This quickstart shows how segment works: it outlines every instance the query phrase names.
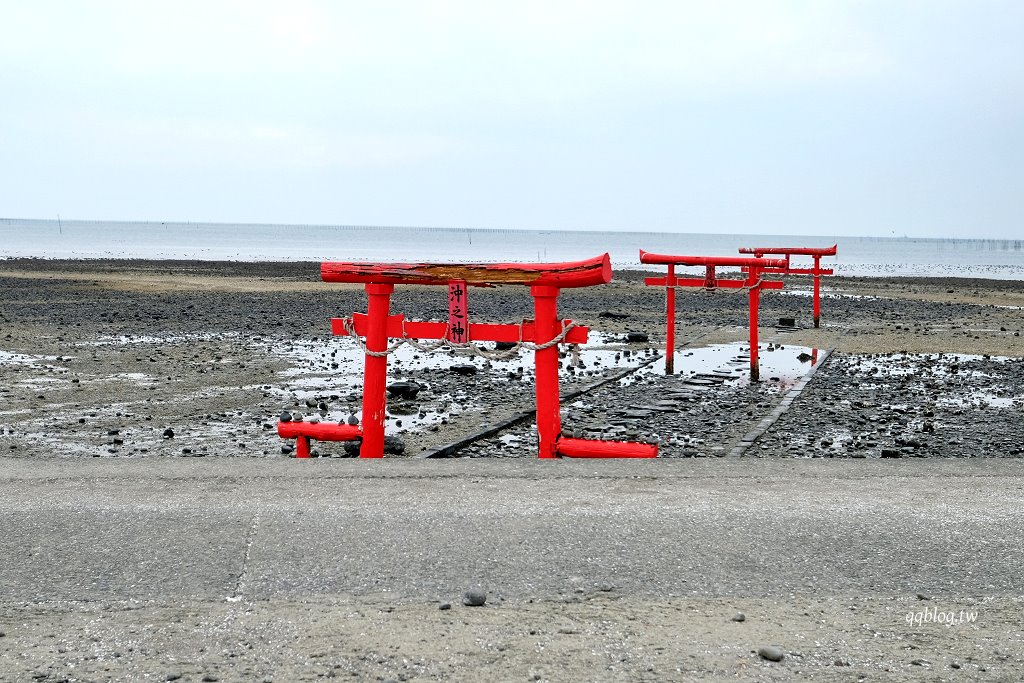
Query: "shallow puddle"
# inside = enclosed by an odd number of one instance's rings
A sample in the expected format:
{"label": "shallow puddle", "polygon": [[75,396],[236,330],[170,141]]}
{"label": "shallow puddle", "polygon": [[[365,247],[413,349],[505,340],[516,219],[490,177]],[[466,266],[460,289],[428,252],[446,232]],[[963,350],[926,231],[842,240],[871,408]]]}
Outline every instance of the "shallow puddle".
{"label": "shallow puddle", "polygon": [[[674,374],[680,378],[680,386],[698,390],[726,383],[735,386],[751,384],[749,344],[738,343],[718,344],[701,347],[676,350],[674,361]],[[759,345],[759,385],[768,390],[784,391],[806,374],[816,363],[821,352],[817,349],[787,344],[781,345],[772,343]],[[619,380],[624,385],[632,384],[639,376],[653,374],[666,374],[664,356],[629,377]]]}

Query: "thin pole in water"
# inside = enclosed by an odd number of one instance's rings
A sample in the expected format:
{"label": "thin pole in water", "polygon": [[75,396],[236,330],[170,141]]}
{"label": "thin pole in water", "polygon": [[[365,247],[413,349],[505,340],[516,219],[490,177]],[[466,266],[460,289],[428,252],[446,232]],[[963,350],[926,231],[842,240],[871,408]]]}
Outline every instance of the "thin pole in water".
{"label": "thin pole in water", "polygon": [[62,235],[62,226],[61,219],[59,213],[57,214],[59,230],[59,234]]}

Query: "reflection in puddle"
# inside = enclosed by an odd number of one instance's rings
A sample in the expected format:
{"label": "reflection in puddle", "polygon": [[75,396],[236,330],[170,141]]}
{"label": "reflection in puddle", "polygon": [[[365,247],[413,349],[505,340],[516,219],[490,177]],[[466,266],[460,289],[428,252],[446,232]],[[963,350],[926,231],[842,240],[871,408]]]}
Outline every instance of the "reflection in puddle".
{"label": "reflection in puddle", "polygon": [[[738,342],[677,350],[675,356],[675,369],[681,386],[696,390],[727,384],[731,386],[742,386],[750,384],[750,366],[749,345]],[[759,365],[761,380],[757,385],[771,391],[786,391],[807,372],[817,361],[820,350],[801,346],[769,344],[759,345]],[[640,377],[652,374],[665,374],[665,359],[661,358],[631,376],[620,380],[623,387],[632,384]]]}

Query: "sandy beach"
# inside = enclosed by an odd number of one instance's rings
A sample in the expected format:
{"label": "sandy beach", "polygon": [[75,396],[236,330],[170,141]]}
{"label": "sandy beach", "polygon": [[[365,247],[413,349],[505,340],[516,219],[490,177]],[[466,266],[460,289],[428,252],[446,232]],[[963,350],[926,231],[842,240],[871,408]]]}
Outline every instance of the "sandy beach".
{"label": "sandy beach", "polygon": [[[811,326],[810,279],[787,278],[785,293],[765,293],[761,305],[762,381],[750,384],[733,361],[747,340],[745,296],[721,292],[681,292],[676,375],[659,370],[664,341],[664,290],[643,286],[644,272],[617,272],[611,285],[562,292],[559,314],[591,328],[579,368],[563,362],[563,428],[573,436],[657,442],[661,457],[650,463],[538,463],[530,419],[462,445],[443,461],[420,459],[533,408],[532,355],[510,364],[444,354],[396,354],[389,379],[415,381],[423,388],[415,399],[389,401],[388,433],[401,439],[404,451],[372,469],[338,444],[317,444],[316,470],[295,461],[274,428],[283,410],[307,420],[342,421],[359,411],[359,355],[353,340],[330,336],[330,319],[366,309],[361,287],[320,283],[317,263],[0,260],[0,444],[5,535],[0,556],[0,680],[316,680],[331,676],[361,680],[1018,680],[1024,673],[1017,619],[1022,595],[1019,518],[1024,431],[1024,284],[1016,281],[936,278],[826,278],[821,328]],[[472,291],[471,319],[515,323],[533,314],[525,288]],[[439,288],[397,288],[392,310],[416,319],[444,319],[446,305]],[[975,609],[975,624],[911,623],[929,607],[933,614]],[[463,607],[461,593],[480,583],[489,595],[484,608]],[[111,564],[89,549],[90,539],[110,544]],[[787,656],[771,663],[756,651],[777,644]],[[559,514],[550,526],[537,523],[547,507]],[[364,534],[383,522],[378,544]]]}

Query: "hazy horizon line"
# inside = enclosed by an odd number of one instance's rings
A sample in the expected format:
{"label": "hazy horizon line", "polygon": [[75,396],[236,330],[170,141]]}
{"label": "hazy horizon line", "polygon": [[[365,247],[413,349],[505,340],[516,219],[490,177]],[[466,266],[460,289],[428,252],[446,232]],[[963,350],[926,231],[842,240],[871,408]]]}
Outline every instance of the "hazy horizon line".
{"label": "hazy horizon line", "polygon": [[824,232],[815,233],[703,231],[685,230],[662,230],[624,227],[612,228],[568,227],[496,227],[425,225],[400,225],[306,222],[283,223],[254,221],[126,219],[66,218],[58,214],[55,218],[0,217],[0,223],[27,222],[57,225],[63,224],[160,225],[186,226],[191,225],[273,227],[294,227],[383,230],[475,231],[480,232],[561,232],[661,234],[682,235],[730,235],[755,237],[759,236],[861,238],[908,240],[981,241],[1018,242],[1022,239],[1004,237],[974,236],[966,237],[901,234],[892,231],[888,234],[873,233],[851,234]]}

